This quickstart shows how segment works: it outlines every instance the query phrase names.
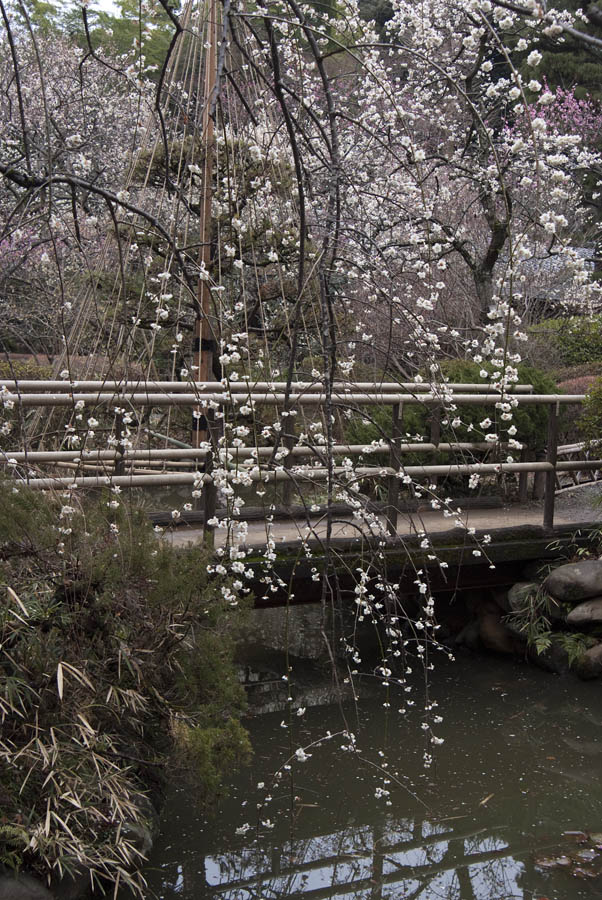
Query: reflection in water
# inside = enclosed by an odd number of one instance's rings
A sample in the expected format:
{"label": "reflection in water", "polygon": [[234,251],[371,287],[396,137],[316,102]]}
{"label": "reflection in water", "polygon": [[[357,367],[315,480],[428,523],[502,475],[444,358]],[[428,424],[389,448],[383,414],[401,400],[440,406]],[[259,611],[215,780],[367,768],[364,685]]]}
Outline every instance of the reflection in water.
{"label": "reflection in water", "polygon": [[254,900],[258,898],[301,898],[314,900],[362,898],[366,900],[382,900],[401,897],[484,898],[499,900],[523,896],[519,884],[524,863],[514,859],[506,841],[493,835],[457,835],[447,829],[409,821],[388,828],[357,828],[256,851],[250,850],[207,857],[205,861],[205,884],[203,896],[235,900]]}
{"label": "reflection in water", "polygon": [[[577,862],[583,851],[573,838],[562,840],[563,830],[602,831],[602,788],[600,784],[602,697],[599,685],[586,685],[572,679],[562,680],[519,665],[489,659],[464,662],[435,671],[431,690],[445,719],[439,730],[445,740],[434,771],[423,770],[419,722],[391,720],[378,703],[360,705],[359,746],[369,768],[327,741],[306,764],[293,766],[289,781],[270,783],[270,776],[289,753],[288,731],[280,726],[281,716],[265,716],[249,722],[256,755],[253,766],[234,780],[231,797],[223,802],[215,817],[207,821],[195,810],[185,790],[172,792],[165,811],[165,827],[147,874],[151,896],[167,900],[355,900],[569,900],[602,898],[602,881]],[[334,724],[338,711],[332,707],[308,710],[304,722],[296,723],[292,747],[308,744]],[[389,761],[407,789],[391,787],[390,806],[376,797],[372,770],[384,743]],[[235,831],[246,819],[254,825],[255,805],[268,791],[274,798],[259,814],[259,821],[273,820],[275,827],[253,827],[243,836]],[[570,869],[540,867],[536,859],[561,853],[576,860]],[[266,782],[258,792],[256,781]]]}

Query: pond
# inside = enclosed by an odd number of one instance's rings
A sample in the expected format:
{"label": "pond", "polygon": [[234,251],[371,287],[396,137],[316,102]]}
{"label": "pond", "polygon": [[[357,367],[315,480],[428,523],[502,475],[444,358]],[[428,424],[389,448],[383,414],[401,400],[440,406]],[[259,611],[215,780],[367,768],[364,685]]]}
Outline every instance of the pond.
{"label": "pond", "polygon": [[[424,733],[420,727],[420,682],[416,682],[415,705],[408,717],[396,713],[401,698],[391,697],[391,709],[383,708],[384,694],[369,689],[360,703],[309,708],[284,728],[282,712],[248,719],[255,755],[251,766],[231,779],[229,794],[210,819],[200,813],[189,788],[173,788],[164,810],[164,827],[146,871],[150,896],[168,900],[352,900],[411,900],[510,900],[514,898],[561,900],[602,897],[602,685],[553,676],[523,664],[489,657],[439,662],[430,676],[430,694],[443,721],[435,727],[444,743],[436,749],[432,766],[424,770]],[[296,749],[347,727],[356,734],[358,753],[340,749],[350,742],[339,735],[306,750],[307,760],[294,758],[291,769],[275,780],[274,773]]]}

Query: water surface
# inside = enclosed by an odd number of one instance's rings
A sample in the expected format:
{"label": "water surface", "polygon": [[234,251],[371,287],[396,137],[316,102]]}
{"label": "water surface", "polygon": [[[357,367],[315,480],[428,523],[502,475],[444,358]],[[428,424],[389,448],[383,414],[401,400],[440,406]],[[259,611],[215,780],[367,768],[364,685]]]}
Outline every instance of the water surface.
{"label": "water surface", "polygon": [[[390,898],[431,900],[602,899],[602,879],[596,842],[602,842],[602,685],[555,677],[523,664],[491,658],[439,662],[430,679],[430,692],[444,721],[435,728],[445,742],[436,750],[434,766],[424,771],[424,733],[420,730],[422,688],[418,681],[409,718],[396,713],[403,697],[391,697],[392,709],[383,708],[384,693],[372,692],[355,708],[353,704],[315,708],[292,720],[292,729],[282,727],[282,712],[248,720],[255,756],[252,766],[231,779],[230,794],[209,819],[199,812],[191,789],[173,788],[164,811],[164,828],[146,872],[150,896],[168,900],[327,900],[384,900]],[[294,750],[343,727],[343,713],[356,736],[360,754],[341,751],[342,737],[325,742],[275,782],[274,773]],[[387,785],[376,767],[386,761],[399,777]],[[376,798],[377,787],[391,792]],[[245,835],[236,831],[248,824]]]}

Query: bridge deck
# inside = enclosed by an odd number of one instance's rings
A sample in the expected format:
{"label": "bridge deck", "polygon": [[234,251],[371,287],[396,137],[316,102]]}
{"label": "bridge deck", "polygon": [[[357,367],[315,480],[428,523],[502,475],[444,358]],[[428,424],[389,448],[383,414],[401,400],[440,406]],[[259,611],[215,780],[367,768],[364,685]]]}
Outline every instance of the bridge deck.
{"label": "bridge deck", "polygon": [[[414,536],[423,532],[440,534],[457,530],[459,521],[465,528],[474,528],[478,532],[492,532],[522,526],[542,526],[543,502],[532,502],[522,505],[512,504],[500,508],[464,510],[459,514],[446,518],[442,512],[428,509],[399,514],[397,533],[400,537]],[[591,502],[592,486],[584,486],[557,498],[555,526],[563,529],[573,524],[595,523],[602,522],[602,510]],[[270,533],[277,545],[307,539],[324,539],[326,535],[326,521],[324,515],[317,515],[309,519],[309,529],[307,519],[275,520],[270,527]],[[371,534],[368,527],[349,516],[336,516],[333,524],[332,536],[338,543],[343,539],[353,540]],[[268,524],[264,521],[249,523],[245,546],[252,548],[264,548],[268,532]],[[202,540],[202,528],[182,526],[167,537],[174,545],[185,546]],[[216,546],[223,545],[226,539],[225,531],[216,528],[215,537]],[[379,520],[386,534],[385,516],[378,516]]]}

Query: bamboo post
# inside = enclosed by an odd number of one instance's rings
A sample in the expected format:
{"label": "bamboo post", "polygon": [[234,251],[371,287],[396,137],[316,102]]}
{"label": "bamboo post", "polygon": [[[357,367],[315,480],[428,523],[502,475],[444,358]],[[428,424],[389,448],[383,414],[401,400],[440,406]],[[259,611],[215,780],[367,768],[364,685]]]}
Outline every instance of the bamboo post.
{"label": "bamboo post", "polygon": [[[519,473],[518,496],[519,503],[524,504],[528,503],[528,481],[529,475],[528,471],[522,471]],[[520,457],[520,461],[526,463],[530,454],[526,446],[522,447]]]}
{"label": "bamboo post", "polygon": [[[145,391],[81,392],[74,390],[70,393],[3,393],[2,402],[27,407],[38,406],[42,407],[71,406],[76,402],[98,406],[122,403],[134,406],[148,407],[189,406],[198,408],[200,404],[213,402],[229,407],[236,406],[243,401],[242,397],[231,394],[223,388],[220,392],[205,393],[193,392],[191,387],[188,392],[149,392]],[[335,402],[341,405],[355,404],[369,406],[377,404],[390,405],[394,403],[423,404],[440,408],[440,398],[432,394],[355,393],[335,398]],[[244,402],[251,404],[258,403],[277,407],[287,401],[292,405],[325,406],[326,395],[315,392],[303,392],[287,395],[282,392],[245,393]],[[515,397],[520,405],[555,404],[568,404],[583,403],[585,394],[545,395],[522,394]],[[500,394],[472,394],[458,393],[453,396],[453,402],[459,406],[495,404],[500,401]]]}
{"label": "bamboo post", "polygon": [[[403,404],[399,403],[392,406],[392,429],[390,439],[390,467],[397,472],[401,464],[400,440],[401,436],[401,429],[403,413]],[[387,508],[387,527],[390,534],[394,535],[397,533],[398,513],[399,491],[399,478],[395,475],[388,477]]]}
{"label": "bamboo post", "polygon": [[546,473],[545,480],[544,514],[543,523],[545,529],[552,529],[554,522],[554,513],[556,478],[557,448],[558,440],[558,416],[559,408],[558,404],[553,404],[549,406],[548,421],[548,432],[546,456],[546,462],[551,463],[554,468]]}
{"label": "bamboo post", "polygon": [[[44,379],[29,380],[23,379],[2,379],[2,383],[12,392],[25,393],[48,391],[71,394],[73,390],[98,392],[107,391],[123,392],[132,391],[206,392],[223,390],[222,381],[169,381],[141,378],[137,379],[110,380],[106,379],[69,381]],[[371,391],[383,394],[408,392],[412,395],[430,393],[431,385],[424,383],[402,382],[398,383],[384,382],[333,382],[333,390],[343,398],[352,393]],[[240,392],[247,394],[250,388],[254,391],[284,392],[288,388],[295,392],[323,392],[322,383],[293,381],[290,385],[286,382],[278,381],[257,381],[249,382],[245,381],[229,383],[228,390],[235,393]],[[491,394],[490,385],[461,383],[448,383],[447,388],[453,393]],[[514,385],[513,394],[523,394],[532,392],[532,387],[528,385]]]}

